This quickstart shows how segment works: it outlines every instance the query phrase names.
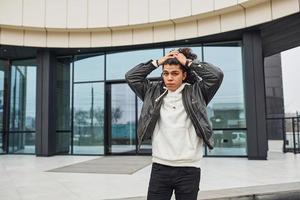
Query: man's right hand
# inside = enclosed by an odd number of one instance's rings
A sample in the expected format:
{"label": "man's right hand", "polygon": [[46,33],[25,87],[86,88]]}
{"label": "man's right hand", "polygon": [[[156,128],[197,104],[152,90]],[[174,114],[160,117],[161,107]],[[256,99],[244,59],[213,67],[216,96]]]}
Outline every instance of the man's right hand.
{"label": "man's right hand", "polygon": [[170,58],[174,58],[176,53],[178,53],[178,51],[172,51],[170,52],[164,56],[159,59],[158,60],[158,65],[162,65],[166,60]]}

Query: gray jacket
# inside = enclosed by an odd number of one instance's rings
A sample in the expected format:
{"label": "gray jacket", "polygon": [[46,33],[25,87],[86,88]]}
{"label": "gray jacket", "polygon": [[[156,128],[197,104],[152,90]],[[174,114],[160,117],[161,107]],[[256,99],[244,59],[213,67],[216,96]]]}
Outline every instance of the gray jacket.
{"label": "gray jacket", "polygon": [[[223,72],[218,68],[208,63],[194,60],[190,67],[187,77],[187,82],[191,83],[185,86],[182,92],[182,98],[183,104],[188,116],[189,116],[197,134],[205,143],[210,149],[214,149],[211,142],[212,128],[209,122],[206,111],[206,107],[213,97],[222,83],[223,77]],[[162,98],[166,95],[167,91],[164,87],[163,81],[153,82],[150,81],[145,77],[157,68],[152,64],[152,60],[148,61],[148,62],[137,65],[126,73],[125,78],[131,88],[139,98],[143,101],[143,105],[138,123],[138,152],[143,140],[151,138],[151,137],[160,114],[160,108],[162,104]]]}

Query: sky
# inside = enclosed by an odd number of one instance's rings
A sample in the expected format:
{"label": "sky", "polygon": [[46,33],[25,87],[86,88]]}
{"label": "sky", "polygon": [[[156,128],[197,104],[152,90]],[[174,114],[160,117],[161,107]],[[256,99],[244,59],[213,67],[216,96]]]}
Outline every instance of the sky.
{"label": "sky", "polygon": [[296,113],[297,110],[300,115],[300,47],[298,47],[283,52],[281,53],[282,65],[283,86],[284,100],[285,109],[285,113]]}

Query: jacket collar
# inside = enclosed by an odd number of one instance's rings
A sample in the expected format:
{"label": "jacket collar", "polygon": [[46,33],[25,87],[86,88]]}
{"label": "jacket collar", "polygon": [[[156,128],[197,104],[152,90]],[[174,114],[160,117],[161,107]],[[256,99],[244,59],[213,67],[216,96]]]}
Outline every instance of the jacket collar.
{"label": "jacket collar", "polygon": [[166,93],[167,95],[167,92],[174,93],[172,94],[177,94],[179,93],[184,89],[185,85],[191,85],[188,83],[182,83],[182,84],[179,88],[178,87],[176,91],[172,91],[174,92],[168,90],[167,87],[164,86],[163,88],[164,90],[161,94],[160,96],[155,99],[155,102],[159,101]]}

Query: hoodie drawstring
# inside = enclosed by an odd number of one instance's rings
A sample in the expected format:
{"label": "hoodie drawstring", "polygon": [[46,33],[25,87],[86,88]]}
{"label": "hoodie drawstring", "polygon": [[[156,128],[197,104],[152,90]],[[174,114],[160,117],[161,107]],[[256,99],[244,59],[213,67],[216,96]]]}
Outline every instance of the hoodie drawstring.
{"label": "hoodie drawstring", "polygon": [[165,91],[157,98],[156,97],[155,102],[159,101],[159,99],[163,97],[168,90],[168,88],[167,90],[164,86]]}

